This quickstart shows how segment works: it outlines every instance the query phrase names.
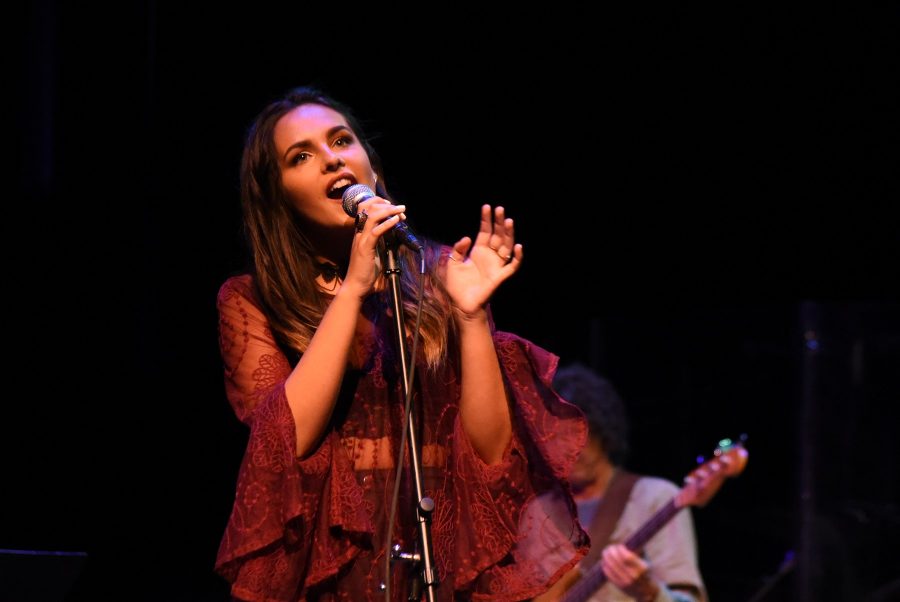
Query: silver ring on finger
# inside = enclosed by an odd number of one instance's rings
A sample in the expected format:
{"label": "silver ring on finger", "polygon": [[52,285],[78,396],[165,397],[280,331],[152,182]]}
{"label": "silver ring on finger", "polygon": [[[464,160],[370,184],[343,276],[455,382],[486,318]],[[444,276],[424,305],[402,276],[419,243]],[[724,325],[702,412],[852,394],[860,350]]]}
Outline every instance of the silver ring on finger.
{"label": "silver ring on finger", "polygon": [[368,215],[365,209],[361,210],[356,216],[356,221],[355,228],[358,233],[362,231],[368,218]]}

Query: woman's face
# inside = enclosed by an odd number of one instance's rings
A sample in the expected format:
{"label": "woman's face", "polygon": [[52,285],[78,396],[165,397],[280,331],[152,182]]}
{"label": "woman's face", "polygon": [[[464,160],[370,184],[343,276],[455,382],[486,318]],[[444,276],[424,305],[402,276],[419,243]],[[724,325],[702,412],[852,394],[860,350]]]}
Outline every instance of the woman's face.
{"label": "woman's face", "polygon": [[282,176],[283,188],[296,209],[310,224],[328,228],[352,227],[354,221],[342,209],[342,192],[347,186],[359,183],[375,189],[375,176],[365,149],[340,113],[330,108],[316,104],[306,104],[295,108],[280,118],[274,129],[274,142]]}

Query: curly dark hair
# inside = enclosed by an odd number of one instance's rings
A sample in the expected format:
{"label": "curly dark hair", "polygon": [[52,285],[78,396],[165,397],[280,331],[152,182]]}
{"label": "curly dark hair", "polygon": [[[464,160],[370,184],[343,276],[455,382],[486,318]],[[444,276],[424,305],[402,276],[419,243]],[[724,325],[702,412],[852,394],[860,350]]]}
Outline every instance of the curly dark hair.
{"label": "curly dark hair", "polygon": [[628,423],[624,405],[620,396],[610,382],[590,368],[580,363],[573,363],[558,370],[554,378],[554,388],[561,397],[579,407],[584,413],[588,423],[590,435],[599,439],[607,456],[614,465],[621,465],[625,460],[628,450]]}

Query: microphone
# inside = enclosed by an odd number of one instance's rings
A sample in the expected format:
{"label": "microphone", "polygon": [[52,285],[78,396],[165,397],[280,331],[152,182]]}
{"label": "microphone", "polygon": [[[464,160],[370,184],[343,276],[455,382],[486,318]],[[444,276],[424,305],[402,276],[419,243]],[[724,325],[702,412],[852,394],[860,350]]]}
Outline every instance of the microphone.
{"label": "microphone", "polygon": [[[371,198],[377,196],[369,187],[363,184],[350,185],[343,193],[342,198],[342,206],[345,212],[350,216],[356,218],[358,211],[357,207],[359,203]],[[422,251],[423,246],[404,221],[399,221],[391,230],[394,235],[394,240],[403,244],[415,251]]]}

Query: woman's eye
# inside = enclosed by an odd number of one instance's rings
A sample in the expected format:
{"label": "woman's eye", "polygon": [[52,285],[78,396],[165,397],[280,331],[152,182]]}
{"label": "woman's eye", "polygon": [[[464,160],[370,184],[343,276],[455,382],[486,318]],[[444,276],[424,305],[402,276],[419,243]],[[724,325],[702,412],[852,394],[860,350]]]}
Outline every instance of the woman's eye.
{"label": "woman's eye", "polygon": [[335,140],[335,146],[347,146],[353,142],[353,138],[348,135],[343,135]]}
{"label": "woman's eye", "polygon": [[300,152],[295,155],[291,158],[291,163],[295,165],[305,161],[309,158],[309,153],[305,152]]}

